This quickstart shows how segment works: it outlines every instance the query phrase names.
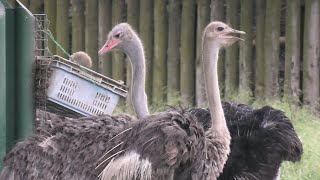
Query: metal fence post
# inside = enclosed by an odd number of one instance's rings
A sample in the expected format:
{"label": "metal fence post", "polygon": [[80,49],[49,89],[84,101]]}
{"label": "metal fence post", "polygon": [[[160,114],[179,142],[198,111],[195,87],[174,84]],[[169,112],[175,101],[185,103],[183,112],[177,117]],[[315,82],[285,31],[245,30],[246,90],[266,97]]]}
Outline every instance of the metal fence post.
{"label": "metal fence post", "polygon": [[5,40],[6,46],[5,44],[6,50],[6,107],[6,113],[7,122],[6,120],[7,130],[7,142],[6,146],[7,151],[10,149],[15,142],[15,127],[14,129],[15,121],[15,108],[16,100],[15,91],[16,93],[15,84],[15,67],[14,36],[15,38],[14,29],[15,17],[14,8],[11,7],[7,7],[6,10],[6,42]]}
{"label": "metal fence post", "polygon": [[[4,155],[5,155],[6,151],[6,142],[7,144],[6,135],[6,130],[7,132],[6,125],[6,97],[6,60],[5,55],[6,57],[5,38],[5,21],[5,8],[1,2],[0,3],[0,77],[1,75],[0,82],[0,107],[1,105],[0,112],[0,156],[1,160]],[[0,162],[0,169],[2,166],[2,160]]]}
{"label": "metal fence post", "polygon": [[32,63],[34,59],[34,23],[35,19],[31,13],[26,9],[22,7],[16,7],[15,10],[15,49],[16,71],[16,98],[17,96],[16,108],[17,112],[16,117],[16,138],[19,139],[24,137],[32,133],[34,125],[33,101],[32,82]]}

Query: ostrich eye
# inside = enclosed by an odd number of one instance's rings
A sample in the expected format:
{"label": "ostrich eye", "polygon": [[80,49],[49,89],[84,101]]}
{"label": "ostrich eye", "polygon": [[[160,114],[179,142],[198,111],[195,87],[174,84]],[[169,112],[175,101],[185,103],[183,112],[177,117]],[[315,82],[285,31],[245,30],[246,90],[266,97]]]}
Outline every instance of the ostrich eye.
{"label": "ostrich eye", "polygon": [[217,31],[223,31],[225,29],[222,27],[217,27]]}
{"label": "ostrich eye", "polygon": [[118,33],[113,36],[117,39],[120,38],[121,34],[122,33]]}

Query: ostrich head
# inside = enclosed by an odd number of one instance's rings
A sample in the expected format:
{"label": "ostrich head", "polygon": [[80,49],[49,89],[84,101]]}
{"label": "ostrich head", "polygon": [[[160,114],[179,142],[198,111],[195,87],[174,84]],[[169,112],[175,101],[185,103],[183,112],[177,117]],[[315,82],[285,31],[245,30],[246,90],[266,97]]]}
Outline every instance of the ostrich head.
{"label": "ostrich head", "polygon": [[134,31],[129,24],[125,23],[120,23],[113,28],[108,35],[107,40],[99,52],[100,55],[112,51],[113,49],[117,49],[123,51],[128,56],[132,66],[131,92],[131,98],[133,105],[133,107],[138,117],[144,117],[150,114],[149,113],[147,104],[147,97],[145,91],[145,60],[142,42],[141,41],[138,36]]}
{"label": "ostrich head", "polygon": [[239,34],[245,34],[245,32],[233,29],[227,25],[221,22],[215,21],[216,22],[211,22],[205,29],[203,34],[203,38],[204,38],[208,41],[214,42],[219,47],[227,47],[239,40],[244,40],[234,35]]}
{"label": "ostrich head", "polygon": [[73,53],[70,58],[78,63],[83,66],[87,68],[91,68],[92,66],[92,61],[89,55],[86,53],[82,51],[78,51],[78,52]]}
{"label": "ostrich head", "polygon": [[101,55],[115,49],[123,50],[125,53],[129,53],[133,50],[131,49],[130,49],[132,41],[137,39],[135,37],[137,36],[131,27],[128,23],[121,23],[117,25],[109,32],[106,43],[103,46],[100,50],[99,53]]}

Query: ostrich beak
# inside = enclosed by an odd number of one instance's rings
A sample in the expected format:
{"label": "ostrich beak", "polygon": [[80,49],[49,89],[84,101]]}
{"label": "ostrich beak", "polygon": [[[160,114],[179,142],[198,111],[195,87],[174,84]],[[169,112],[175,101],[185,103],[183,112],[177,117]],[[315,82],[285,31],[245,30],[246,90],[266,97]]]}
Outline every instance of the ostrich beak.
{"label": "ostrich beak", "polygon": [[243,41],[245,40],[239,37],[235,36],[235,34],[247,34],[243,31],[233,29],[229,29],[226,33],[222,34],[223,38],[228,39],[230,39],[232,42],[233,44],[235,39],[235,41],[239,40]]}
{"label": "ostrich beak", "polygon": [[98,53],[101,55],[106,53],[109,52],[118,45],[121,41],[122,40],[111,38],[113,39],[108,40],[99,51]]}
{"label": "ostrich beak", "polygon": [[[232,34],[247,34],[243,31],[232,29],[231,29],[231,33],[230,31],[229,35]],[[243,41],[245,40],[241,38],[236,36],[232,36],[230,37]]]}
{"label": "ostrich beak", "polygon": [[236,30],[235,29],[231,29],[232,34],[233,33],[240,34],[246,34],[244,31]]}

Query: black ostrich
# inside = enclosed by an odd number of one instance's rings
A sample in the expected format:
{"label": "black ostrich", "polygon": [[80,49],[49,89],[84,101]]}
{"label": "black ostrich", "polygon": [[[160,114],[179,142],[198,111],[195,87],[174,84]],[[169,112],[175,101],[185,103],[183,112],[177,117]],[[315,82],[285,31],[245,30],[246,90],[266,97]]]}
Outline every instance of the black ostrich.
{"label": "black ostrich", "polygon": [[[302,144],[295,131],[290,121],[282,111],[267,106],[257,109],[247,105],[230,102],[222,102],[228,128],[231,135],[231,151],[222,173],[218,179],[221,180],[237,179],[270,180],[276,179],[277,177],[281,162],[286,161],[296,162],[300,160],[303,152]],[[204,126],[205,130],[210,127],[210,113],[207,109],[197,108],[189,110],[201,120]]]}

